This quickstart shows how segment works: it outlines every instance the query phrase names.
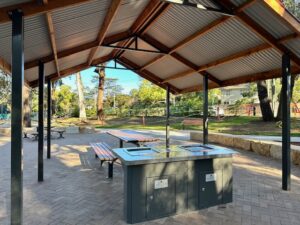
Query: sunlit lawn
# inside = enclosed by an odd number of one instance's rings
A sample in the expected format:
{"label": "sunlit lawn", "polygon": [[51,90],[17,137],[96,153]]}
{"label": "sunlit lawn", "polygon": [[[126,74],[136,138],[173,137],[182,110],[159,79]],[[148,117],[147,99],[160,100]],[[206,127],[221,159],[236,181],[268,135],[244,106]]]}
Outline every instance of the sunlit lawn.
{"label": "sunlit lawn", "polygon": [[[275,122],[264,122],[258,117],[251,117],[242,116],[238,117],[226,117],[220,120],[213,118],[209,119],[209,129],[211,132],[230,133],[228,134],[266,135],[268,136],[273,135],[281,135],[281,127]],[[77,118],[61,119],[57,119],[57,123],[61,126],[78,125],[84,125],[93,126],[97,128],[104,128],[127,129],[165,130],[165,117],[147,117],[145,120],[145,125],[142,124],[142,119],[139,117],[132,117],[130,118],[106,118],[104,125],[101,125],[98,121],[94,120],[89,120],[85,123],[81,123]],[[300,136],[300,119],[293,118],[291,122],[291,132],[292,136]],[[177,117],[172,117],[170,120],[170,125],[172,130],[182,130],[182,120],[185,118]],[[190,130],[202,130],[202,126],[185,126],[185,129]]]}

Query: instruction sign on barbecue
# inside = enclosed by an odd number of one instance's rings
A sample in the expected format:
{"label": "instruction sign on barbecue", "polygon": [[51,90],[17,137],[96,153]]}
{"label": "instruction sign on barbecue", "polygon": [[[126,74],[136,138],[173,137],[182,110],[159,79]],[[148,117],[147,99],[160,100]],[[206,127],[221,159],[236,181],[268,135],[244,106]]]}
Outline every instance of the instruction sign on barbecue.
{"label": "instruction sign on barbecue", "polygon": [[163,179],[159,180],[155,180],[154,186],[154,190],[155,189],[167,188],[168,186],[168,179]]}
{"label": "instruction sign on barbecue", "polygon": [[210,173],[212,174],[206,174],[206,182],[209,182],[216,181],[217,177],[215,173]]}

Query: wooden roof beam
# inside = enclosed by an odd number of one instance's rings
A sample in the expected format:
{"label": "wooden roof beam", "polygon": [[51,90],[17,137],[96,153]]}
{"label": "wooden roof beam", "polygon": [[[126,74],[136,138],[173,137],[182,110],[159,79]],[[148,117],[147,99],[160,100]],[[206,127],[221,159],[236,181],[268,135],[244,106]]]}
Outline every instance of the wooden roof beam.
{"label": "wooden roof beam", "polygon": [[[98,42],[96,40],[88,43],[87,43],[61,51],[62,52],[57,52],[57,55],[58,59],[66,57],[92,48],[97,46],[98,44]],[[130,36],[129,32],[127,31],[119,33],[116,34],[105,38],[103,42],[104,46],[106,44],[114,43],[125,38],[129,38]],[[25,69],[29,69],[38,66],[38,64],[39,60],[40,60],[45,63],[46,63],[50,62],[54,60],[54,58],[53,54],[52,54],[38,60],[36,59],[25,63]]]}
{"label": "wooden roof beam", "polygon": [[57,49],[56,44],[55,33],[52,19],[51,14],[52,13],[46,13],[46,18],[48,27],[48,31],[49,31],[51,45],[54,59],[56,68],[56,70],[59,76],[60,71],[59,66],[57,54]]}
{"label": "wooden roof beam", "polygon": [[[46,16],[46,20],[49,34],[50,38],[51,45],[54,59],[55,61],[56,70],[59,76],[60,76],[60,71],[58,62],[57,51],[56,43],[55,32],[52,17],[50,12],[47,12],[45,16]],[[48,4],[48,0],[37,0],[37,3],[41,5],[44,4],[44,5]]]}
{"label": "wooden roof beam", "polygon": [[[161,84],[161,78],[160,78],[154,74],[146,70],[144,71],[136,71],[137,75],[138,74],[142,77],[159,86],[165,90],[168,85]],[[128,68],[131,69],[137,70],[139,67],[138,65],[126,58],[122,56],[118,59],[119,63]],[[172,85],[169,85],[170,89],[173,94],[177,94],[181,91]]]}
{"label": "wooden roof beam", "polygon": [[[206,64],[198,67],[196,71],[199,72],[206,71],[206,70],[216,66],[230,62],[237,59],[245,57],[257,52],[271,48],[272,47],[268,44],[263,44],[252,48],[248,49],[241,52],[236,53],[212,62]],[[163,83],[169,82],[173,80],[179,79],[183,77],[186,77],[196,72],[188,69],[187,71],[176,74],[164,79]]]}
{"label": "wooden roof beam", "polygon": [[96,54],[106,35],[106,34],[110,27],[114,19],[121,4],[122,0],[112,0],[110,7],[107,13],[98,35],[97,39],[98,45],[92,49],[88,58],[87,64],[90,66]]}
{"label": "wooden roof beam", "polygon": [[175,80],[189,75],[194,73],[196,72],[192,69],[187,70],[182,72],[180,72],[167,78],[162,81],[162,83],[167,83],[173,80]]}
{"label": "wooden roof beam", "polygon": [[0,8],[0,23],[12,22],[7,13],[15,9],[19,9],[23,11],[24,17],[32,16],[49,12],[55,10],[60,9],[71,6],[84,3],[91,1],[92,0],[49,0],[48,4],[39,4],[35,1],[17,4],[5,7]]}
{"label": "wooden roof beam", "polygon": [[[238,59],[246,57],[264,50],[271,49],[272,47],[270,44],[266,43],[255,47],[251,48],[245,50],[225,57],[198,67],[197,72],[201,72],[220,65],[231,62]],[[177,74],[171,76],[163,80],[163,84],[164,83],[184,77],[188,76],[194,73],[196,71],[190,70],[186,70],[188,71],[181,72]],[[283,37],[277,40],[280,43],[282,43],[290,40],[296,38],[295,34],[291,35],[289,35],[285,37]]]}
{"label": "wooden roof beam", "polygon": [[[278,68],[273,70],[247,75],[241,77],[229,79],[222,82],[222,87],[225,86],[229,86],[236,85],[240,84],[253,82],[261,80],[265,80],[274,78],[278,78],[282,76],[282,68]],[[291,72],[292,74],[296,74],[300,73],[300,69],[296,67],[292,67],[291,70]]]}
{"label": "wooden roof beam", "polygon": [[[224,16],[219,19],[218,19],[207,26],[198,31],[177,44],[167,52],[169,55],[173,53],[197,38],[198,38],[212,30],[227,21],[231,17],[226,17]],[[168,55],[160,55],[160,56],[155,58],[155,59],[150,61],[141,67],[142,71],[143,70],[155,63],[161,60],[167,56]]]}
{"label": "wooden roof beam", "polygon": [[[170,54],[174,53],[185,46],[189,44],[195,40],[208,33],[215,29],[226,22],[232,18],[229,16],[223,16],[218,19],[212,22],[203,28],[199,30],[190,36],[181,41],[169,50],[168,54]],[[157,57],[153,60],[149,61],[149,62],[142,66],[142,69],[145,69],[151,65],[159,61],[168,55],[162,55],[158,57]],[[237,10],[240,11],[244,10],[249,7],[257,1],[255,0],[251,0],[253,1],[249,1],[239,7]]]}
{"label": "wooden roof beam", "polygon": [[275,37],[274,37],[267,31],[261,26],[257,23],[245,13],[243,11],[241,12],[236,12],[237,7],[235,7],[233,3],[229,0],[226,0],[219,2],[228,8],[233,9],[236,13],[236,17],[246,26],[254,32],[262,39],[271,45],[278,51],[282,54],[289,53],[291,60],[298,66],[300,66],[300,60],[298,56],[292,52],[286,47],[277,41]]}
{"label": "wooden roof beam", "polygon": [[[223,87],[241,84],[255,82],[261,80],[265,80],[274,78],[278,78],[282,76],[282,68],[257,73],[234,78],[223,81],[222,82],[221,87]],[[197,85],[195,86],[190,87],[183,89],[180,93],[180,94],[197,91],[199,91],[203,90],[202,85]],[[300,73],[300,68],[294,67],[291,68],[292,75],[296,75],[296,74]],[[209,89],[217,88],[216,84],[210,83],[209,84]]]}
{"label": "wooden roof beam", "polygon": [[[192,92],[202,91],[203,90],[203,86],[201,85],[196,85],[191,87],[185,88],[182,90],[181,90],[180,94],[182,94]],[[221,86],[219,86],[214,83],[208,83],[208,89],[218,88]]]}
{"label": "wooden roof beam", "polygon": [[[141,38],[148,42],[150,44],[157,49],[163,52],[168,52],[169,50],[169,48],[157,40],[150,36],[146,34],[144,34]],[[183,64],[191,69],[195,72],[197,72],[197,68],[199,67],[188,60],[178,54],[174,52],[170,56]],[[212,75],[207,72],[208,71],[203,71],[201,75],[203,76],[203,74],[207,75],[210,80],[218,84],[221,82],[221,81],[216,78]],[[139,69],[139,71],[142,71],[146,69],[144,69]],[[163,81],[164,80],[160,81],[163,82]]]}
{"label": "wooden roof beam", "polygon": [[[89,68],[90,66],[89,67],[86,63],[82,63],[82,64],[77,65],[60,71],[60,76],[58,76],[58,73],[54,73],[50,75],[46,76],[46,79],[56,80],[64,77],[81,71]],[[97,64],[105,62],[111,59],[112,59],[111,53],[107,55],[93,60],[93,63]],[[38,80],[34,80],[35,81],[32,81],[28,84],[32,87],[36,87],[38,84]]]}
{"label": "wooden roof beam", "polygon": [[[149,2],[149,3],[133,24],[130,29],[131,34],[135,34],[136,35],[145,33],[149,29],[150,29],[151,25],[163,15],[168,9],[171,5],[171,4],[164,3],[159,0],[154,0]],[[120,46],[124,46],[128,47],[129,46],[133,43],[133,39],[120,43]],[[123,56],[121,55],[126,51],[122,50],[115,50],[113,54],[117,57]]]}
{"label": "wooden roof beam", "polygon": [[272,12],[278,16],[295,32],[299,35],[300,33],[300,25],[297,19],[290,13],[286,10],[284,6],[281,2],[273,0],[262,0],[263,4],[269,8]]}

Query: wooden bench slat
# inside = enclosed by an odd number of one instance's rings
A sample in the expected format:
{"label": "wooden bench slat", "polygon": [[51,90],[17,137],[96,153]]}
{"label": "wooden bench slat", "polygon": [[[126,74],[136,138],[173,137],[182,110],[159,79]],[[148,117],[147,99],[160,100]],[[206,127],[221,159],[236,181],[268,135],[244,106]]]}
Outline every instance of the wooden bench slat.
{"label": "wooden bench slat", "polygon": [[104,142],[99,142],[101,143],[91,143],[91,145],[93,149],[99,158],[100,160],[113,161],[117,159],[117,157],[115,157],[111,151],[110,147]]}
{"label": "wooden bench slat", "polygon": [[103,150],[96,147],[95,151],[99,158],[103,159],[110,160],[112,159],[111,155],[110,155],[105,151],[103,151]]}
{"label": "wooden bench slat", "polygon": [[117,157],[115,157],[111,151],[111,149],[109,145],[104,142],[99,142],[101,143],[92,143],[90,144],[94,151],[96,155],[101,161],[101,166],[104,161],[108,161],[109,162],[108,167],[108,178],[112,178],[113,176],[113,164],[116,159],[117,161]]}
{"label": "wooden bench slat", "polygon": [[94,147],[96,148],[96,152],[100,159],[101,158],[108,159],[108,160],[112,160],[113,158],[107,151],[102,149],[98,147]]}
{"label": "wooden bench slat", "polygon": [[111,158],[115,158],[115,157],[112,153],[109,146],[106,145],[108,144],[99,144],[97,143],[95,147],[96,148],[98,149],[100,153],[107,156]]}

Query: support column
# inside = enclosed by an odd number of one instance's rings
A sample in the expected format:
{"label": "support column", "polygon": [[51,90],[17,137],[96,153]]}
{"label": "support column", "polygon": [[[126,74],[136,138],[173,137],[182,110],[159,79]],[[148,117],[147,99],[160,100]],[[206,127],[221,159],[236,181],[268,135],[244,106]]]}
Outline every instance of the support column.
{"label": "support column", "polygon": [[44,167],[43,162],[44,139],[44,86],[45,82],[44,71],[44,63],[40,61],[39,64],[39,84],[38,90],[39,88],[38,99],[38,147],[38,180],[39,182],[43,181],[43,172],[44,174],[43,167]]}
{"label": "support column", "polygon": [[291,149],[290,144],[290,110],[291,88],[291,76],[290,63],[290,59],[289,55],[285,54],[282,57],[282,108],[281,106],[282,112],[282,189],[285,190],[290,190],[291,188],[291,178],[290,180],[291,172],[291,162],[290,153]]}
{"label": "support column", "polygon": [[169,148],[170,144],[170,130],[169,132],[170,126],[169,118],[170,116],[170,88],[168,84],[166,91],[166,148]]}
{"label": "support column", "polygon": [[23,176],[22,163],[23,145],[22,141],[23,117],[23,98],[24,76],[24,28],[23,13],[19,10],[15,10],[10,13],[12,21],[12,63],[11,61],[12,69],[12,99],[11,122],[11,225],[22,225],[23,203]]}
{"label": "support column", "polygon": [[207,75],[204,75],[203,80],[203,144],[208,144],[208,79]]}
{"label": "support column", "polygon": [[52,86],[51,81],[49,78],[47,81],[47,88],[48,86],[47,95],[47,158],[50,159],[51,157],[51,123],[52,111],[52,107],[51,100],[52,102],[51,93],[51,88]]}

